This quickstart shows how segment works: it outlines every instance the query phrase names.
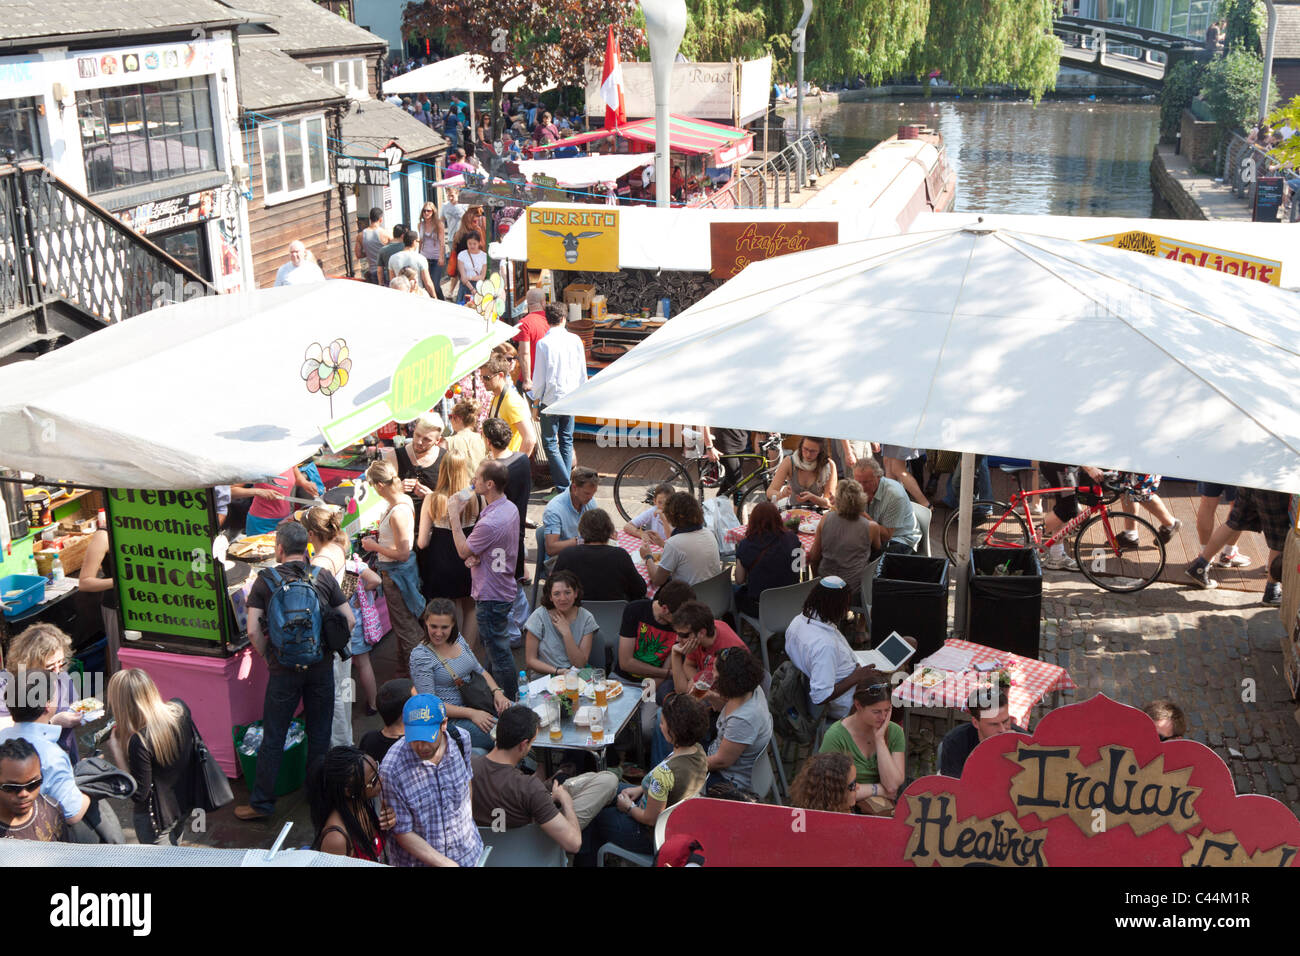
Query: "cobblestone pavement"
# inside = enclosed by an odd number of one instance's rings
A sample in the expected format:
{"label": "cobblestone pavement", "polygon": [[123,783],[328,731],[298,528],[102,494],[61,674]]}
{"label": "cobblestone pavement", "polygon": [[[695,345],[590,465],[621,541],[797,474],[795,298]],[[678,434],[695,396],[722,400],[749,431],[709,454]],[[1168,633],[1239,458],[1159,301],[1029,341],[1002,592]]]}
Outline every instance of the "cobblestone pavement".
{"label": "cobblestone pavement", "polygon": [[1084,700],[1098,692],[1138,707],[1159,696],[1169,697],[1188,714],[1188,737],[1210,746],[1230,766],[1238,793],[1270,794],[1300,813],[1300,790],[1297,779],[1297,749],[1300,745],[1300,726],[1282,674],[1281,640],[1284,631],[1277,608],[1261,605],[1258,595],[1236,591],[1203,591],[1158,583],[1137,594],[1107,593],[1069,573],[1047,572],[1044,583],[1041,658],[1067,668],[1079,689],[1061,696],[1063,704]]}

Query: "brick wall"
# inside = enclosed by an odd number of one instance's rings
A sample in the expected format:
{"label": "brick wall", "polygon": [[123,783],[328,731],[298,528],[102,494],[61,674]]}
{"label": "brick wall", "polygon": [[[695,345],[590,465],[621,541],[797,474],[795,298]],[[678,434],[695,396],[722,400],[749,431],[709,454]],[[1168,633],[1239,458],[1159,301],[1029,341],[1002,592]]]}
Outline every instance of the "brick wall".
{"label": "brick wall", "polygon": [[1215,160],[1215,143],[1217,132],[1217,124],[1212,121],[1199,120],[1190,110],[1184,109],[1181,119],[1181,139],[1180,154],[1185,156],[1194,168],[1204,171],[1211,171]]}

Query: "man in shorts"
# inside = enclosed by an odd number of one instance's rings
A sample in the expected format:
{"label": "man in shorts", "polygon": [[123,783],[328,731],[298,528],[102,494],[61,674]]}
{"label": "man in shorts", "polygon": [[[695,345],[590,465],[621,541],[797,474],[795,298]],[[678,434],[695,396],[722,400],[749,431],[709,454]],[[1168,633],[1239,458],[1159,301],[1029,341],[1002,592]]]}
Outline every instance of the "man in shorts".
{"label": "man in shorts", "polygon": [[[1214,531],[1216,510],[1221,498],[1230,505],[1235,501],[1237,489],[1233,486],[1197,481],[1197,493],[1199,497],[1196,515],[1196,529],[1199,543],[1202,548],[1208,543]],[[1240,536],[1240,532],[1230,535],[1223,549],[1213,563],[1223,567],[1240,568],[1248,567],[1252,560],[1239,552],[1236,542]]]}
{"label": "man in shorts", "polygon": [[922,491],[911,471],[908,463],[923,456],[921,449],[885,444],[881,448],[885,476],[901,484],[908,495],[914,502],[929,507],[930,503]]}
{"label": "man in shorts", "polygon": [[1275,575],[1291,524],[1290,507],[1291,495],[1280,492],[1238,487],[1231,511],[1226,522],[1215,530],[1197,558],[1186,569],[1186,574],[1201,588],[1217,588],[1217,582],[1209,576],[1209,561],[1222,550],[1235,533],[1246,531],[1259,531],[1263,533],[1268,548],[1269,578],[1264,592],[1263,603],[1278,606],[1281,602],[1281,582]]}

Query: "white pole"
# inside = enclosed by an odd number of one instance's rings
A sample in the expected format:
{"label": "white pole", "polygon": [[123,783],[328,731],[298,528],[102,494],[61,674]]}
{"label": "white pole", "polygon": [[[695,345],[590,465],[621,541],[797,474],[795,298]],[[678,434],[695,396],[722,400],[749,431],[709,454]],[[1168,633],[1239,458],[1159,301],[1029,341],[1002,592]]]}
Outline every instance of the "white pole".
{"label": "white pole", "polygon": [[972,452],[963,452],[961,456],[961,475],[959,491],[959,516],[956,564],[950,571],[956,578],[954,618],[954,635],[963,638],[967,632],[966,609],[967,592],[966,571],[969,559],[969,546],[972,522],[972,507],[974,488],[975,456]]}
{"label": "white pole", "polygon": [[1277,26],[1277,15],[1273,0],[1264,0],[1267,11],[1267,29],[1265,45],[1263,73],[1259,115],[1261,123],[1268,113],[1268,105],[1274,50],[1274,42]]}
{"label": "white pole", "polygon": [[655,165],[656,189],[656,206],[662,208],[669,206],[671,186],[670,143],[670,96],[672,72],[678,49],[684,35],[687,17],[685,0],[642,0],[650,49],[655,101],[656,144]]}

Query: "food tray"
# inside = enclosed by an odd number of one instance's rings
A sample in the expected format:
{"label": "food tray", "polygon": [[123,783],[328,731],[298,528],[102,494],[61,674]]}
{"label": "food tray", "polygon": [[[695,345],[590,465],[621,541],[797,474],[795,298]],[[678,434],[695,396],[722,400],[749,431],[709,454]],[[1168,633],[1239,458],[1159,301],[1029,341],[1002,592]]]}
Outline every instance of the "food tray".
{"label": "food tray", "polygon": [[46,578],[36,575],[10,575],[0,579],[0,600],[4,605],[4,617],[16,617],[42,602],[45,596]]}

